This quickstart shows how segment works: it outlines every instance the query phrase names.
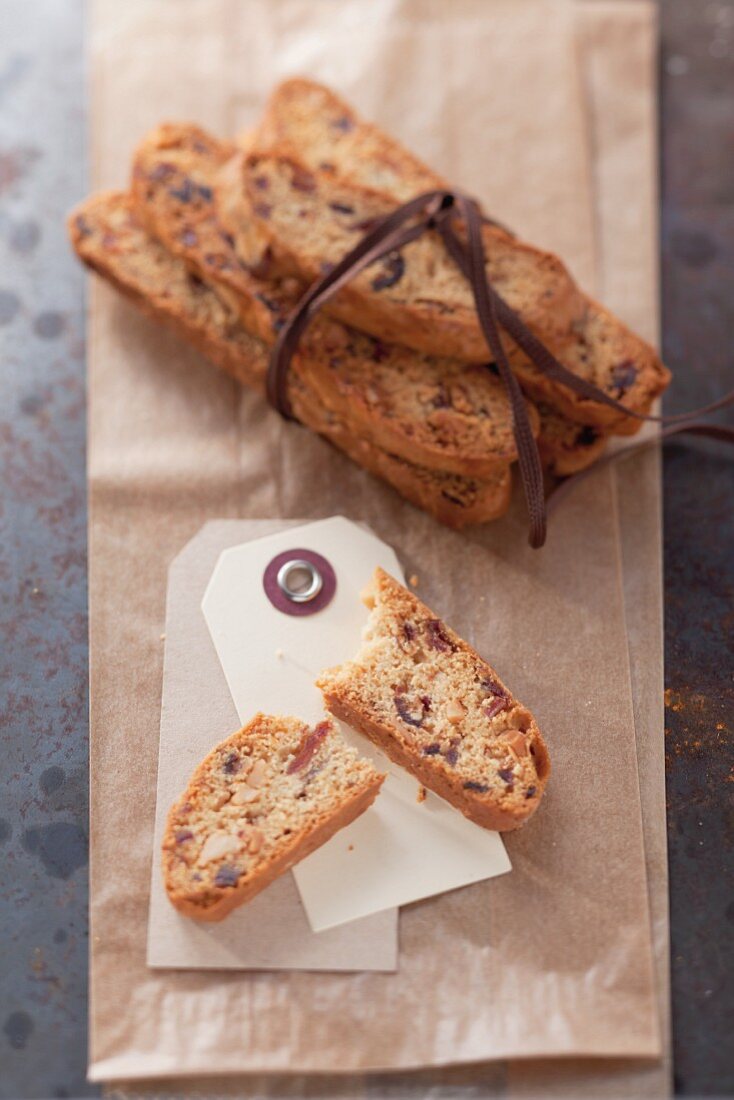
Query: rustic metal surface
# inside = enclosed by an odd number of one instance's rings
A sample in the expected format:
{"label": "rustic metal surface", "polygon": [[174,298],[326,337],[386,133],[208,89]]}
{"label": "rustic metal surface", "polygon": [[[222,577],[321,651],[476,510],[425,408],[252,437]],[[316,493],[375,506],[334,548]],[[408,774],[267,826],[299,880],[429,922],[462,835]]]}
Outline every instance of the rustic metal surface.
{"label": "rustic metal surface", "polygon": [[[664,460],[665,513],[666,713],[669,854],[671,883],[673,1021],[676,1091],[684,1095],[732,1095],[734,1089],[734,747],[734,454],[688,444],[667,448]],[[663,3],[662,161],[663,175],[663,323],[665,356],[676,377],[665,411],[675,412],[712,399],[734,383],[734,3],[668,0]]]}
{"label": "rustic metal surface", "polygon": [[82,51],[82,4],[76,0],[2,0],[0,13],[0,345],[2,357],[2,399],[0,410],[0,861],[0,1091],[2,1097],[82,1096],[91,1092],[85,1082],[87,942],[87,646],[85,533],[83,276],[70,257],[64,230],[64,212],[82,193],[85,178]]}
{"label": "rustic metal surface", "polygon": [[[94,1095],[84,1080],[86,1049],[87,725],[84,444],[83,276],[69,254],[63,229],[63,214],[84,192],[83,6],[81,0],[3,0],[0,48],[0,341],[3,365],[3,400],[0,406],[0,691],[0,861],[0,1098]],[[734,780],[732,655],[734,574],[732,559],[734,459],[687,443],[670,449],[665,456],[666,654],[668,775],[676,1086],[681,1095],[734,1094],[731,1028],[734,1006],[732,951],[734,915]],[[732,382],[734,314],[734,2],[666,0],[662,6],[663,267],[665,354],[677,377],[669,412],[712,397]],[[464,1070],[447,1078],[452,1095],[479,1095],[483,1087]],[[423,1095],[434,1079],[418,1074],[401,1095]]]}

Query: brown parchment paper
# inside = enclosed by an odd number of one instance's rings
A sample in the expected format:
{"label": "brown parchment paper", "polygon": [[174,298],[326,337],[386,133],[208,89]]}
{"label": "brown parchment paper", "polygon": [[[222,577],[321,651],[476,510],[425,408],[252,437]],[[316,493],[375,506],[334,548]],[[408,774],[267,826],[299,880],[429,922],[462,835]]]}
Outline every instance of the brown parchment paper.
{"label": "brown parchment paper", "polygon": [[[649,892],[663,1048],[663,1060],[651,1066],[601,1060],[595,1064],[541,1061],[511,1065],[507,1082],[507,1095],[529,1098],[588,1096],[667,1097],[673,1093],[670,1021],[669,934],[663,691],[661,492],[659,452],[652,448],[616,468],[623,576]],[[656,345],[659,339],[659,312],[657,154],[657,5],[646,0],[580,0],[578,7],[578,27],[594,182],[597,243],[597,288],[601,299]]]}
{"label": "brown parchment paper", "polygon": [[[651,969],[638,783],[612,484],[605,475],[588,483],[559,515],[549,548],[540,556],[526,549],[521,511],[487,531],[462,537],[440,529],[300,430],[279,424],[258,405],[100,289],[92,308],[90,476],[92,508],[93,932],[92,1073],[97,1078],[251,1069],[354,1069],[546,1054],[655,1055],[659,1048]],[[209,974],[148,974],[142,964],[160,672],[160,636],[166,563],[206,517],[233,515],[314,516],[337,511],[368,520],[425,578],[422,593],[512,676],[514,686],[538,712],[551,741],[557,773],[542,815],[510,843],[515,872],[508,879],[414,906],[405,915],[401,946],[406,963],[397,977],[256,976],[212,981]],[[243,105],[272,83],[276,44],[292,59],[299,38],[318,53],[330,45],[327,14],[364,6],[275,3],[259,5],[132,3],[121,9],[106,0],[95,7],[95,182],[120,182],[130,148],[143,128],[165,115],[191,115],[221,130],[247,123],[223,86],[228,57],[244,58],[237,79]],[[421,96],[438,60],[449,104],[466,106],[463,65],[448,66],[455,26],[483,61],[473,75],[512,81],[518,149],[525,120],[536,129],[545,87],[568,89],[564,111],[547,121],[544,170],[555,198],[563,180],[578,206],[564,251],[579,272],[590,257],[580,224],[588,187],[567,3],[452,4],[451,9],[414,3],[373,6],[379,17],[359,30],[366,63],[377,36],[400,30],[409,56],[383,74],[386,87],[409,72]],[[514,218],[521,230],[547,242],[560,231],[552,204],[544,213],[545,235]],[[494,141],[491,156],[512,160],[513,148]],[[486,65],[494,47],[516,64]],[[370,66],[369,80],[381,85],[380,67]],[[512,193],[530,186],[521,171]],[[440,167],[440,155],[414,144]],[[398,131],[398,120],[372,111]],[[492,208],[507,218],[497,195]],[[316,998],[322,1013],[306,1012]]]}

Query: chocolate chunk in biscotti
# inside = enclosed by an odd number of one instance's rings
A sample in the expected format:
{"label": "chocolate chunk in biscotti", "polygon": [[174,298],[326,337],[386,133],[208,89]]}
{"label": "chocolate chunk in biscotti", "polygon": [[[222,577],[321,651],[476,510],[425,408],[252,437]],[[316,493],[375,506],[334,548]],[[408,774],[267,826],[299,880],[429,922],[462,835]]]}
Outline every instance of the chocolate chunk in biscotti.
{"label": "chocolate chunk in biscotti", "polygon": [[[250,334],[220,299],[217,294],[147,232],[141,224],[129,196],[119,192],[109,192],[87,199],[68,219],[72,244],[82,260],[146,313],[167,326],[196,347],[209,360],[241,382],[262,391],[268,364],[268,345]],[[362,437],[353,423],[334,414],[302,376],[301,362],[295,359],[289,380],[289,392],[297,418],[371,473],[385,481],[409,501],[449,527],[459,528],[499,518],[508,508],[511,494],[510,467],[500,467],[484,480],[427,469],[379,447]]]}
{"label": "chocolate chunk in biscotti", "polygon": [[362,648],[353,660],[323,673],[317,681],[329,710],[375,742],[393,760],[479,825],[490,829],[511,830],[524,823],[537,808],[550,772],[549,754],[532,713],[515,698],[492,667],[411,592],[378,567],[363,598],[370,611]]}
{"label": "chocolate chunk in biscotti", "polygon": [[162,845],[164,882],[170,901],[182,914],[203,921],[217,921],[261,892],[264,888],[366,810],[377,795],[385,777],[344,742],[330,719],[311,727],[296,718],[257,714],[244,728],[217,746],[200,764],[183,794],[170,810]]}

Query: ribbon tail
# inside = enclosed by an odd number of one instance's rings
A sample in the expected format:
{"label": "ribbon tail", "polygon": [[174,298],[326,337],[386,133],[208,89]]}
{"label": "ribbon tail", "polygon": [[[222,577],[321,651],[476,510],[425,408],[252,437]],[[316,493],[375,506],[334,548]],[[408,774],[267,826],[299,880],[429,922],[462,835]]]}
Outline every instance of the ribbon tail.
{"label": "ribbon tail", "polygon": [[468,233],[468,245],[465,249],[447,220],[439,224],[438,228],[450,254],[471,285],[478,317],[490,352],[496,363],[509,397],[513,416],[513,429],[517,447],[519,468],[530,519],[529,543],[536,549],[545,543],[547,527],[543,473],[537,444],[533,434],[524,397],[516,377],[509,364],[500,335],[495,306],[496,297],[492,292],[488,277],[481,228],[482,220],[476,203],[463,196],[457,196],[456,202],[466,222]]}

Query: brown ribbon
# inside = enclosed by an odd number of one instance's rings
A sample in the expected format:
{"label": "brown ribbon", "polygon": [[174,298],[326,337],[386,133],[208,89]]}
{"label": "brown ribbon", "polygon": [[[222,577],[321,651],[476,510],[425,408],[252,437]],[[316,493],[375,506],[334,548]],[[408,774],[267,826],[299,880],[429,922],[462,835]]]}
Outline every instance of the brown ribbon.
{"label": "brown ribbon", "polygon": [[[661,432],[659,439],[686,432],[734,443],[734,428],[708,424],[695,419],[734,403],[734,391],[705,407],[669,418],[636,413],[589,382],[572,373],[556,359],[491,285],[486,269],[482,224],[488,222],[473,199],[456,191],[434,190],[415,197],[380,220],[328,273],[314,283],[298,303],[281,330],[271,356],[267,381],[267,395],[271,404],[286,418],[294,419],[286,386],[290,363],[301,336],[316,311],[358,273],[388,253],[396,251],[429,229],[437,230],[456,265],[471,285],[478,318],[487,344],[510,399],[519,467],[530,519],[529,543],[536,548],[545,544],[547,520],[542,468],[522,391],[502,345],[500,329],[505,330],[541,372],[583,397],[607,405],[625,416],[672,425]],[[595,463],[588,471],[569,479],[552,495],[554,504],[588,473],[609,462],[651,445],[655,439],[623,449]],[[457,235],[453,223],[458,216],[466,229],[466,243]]]}

